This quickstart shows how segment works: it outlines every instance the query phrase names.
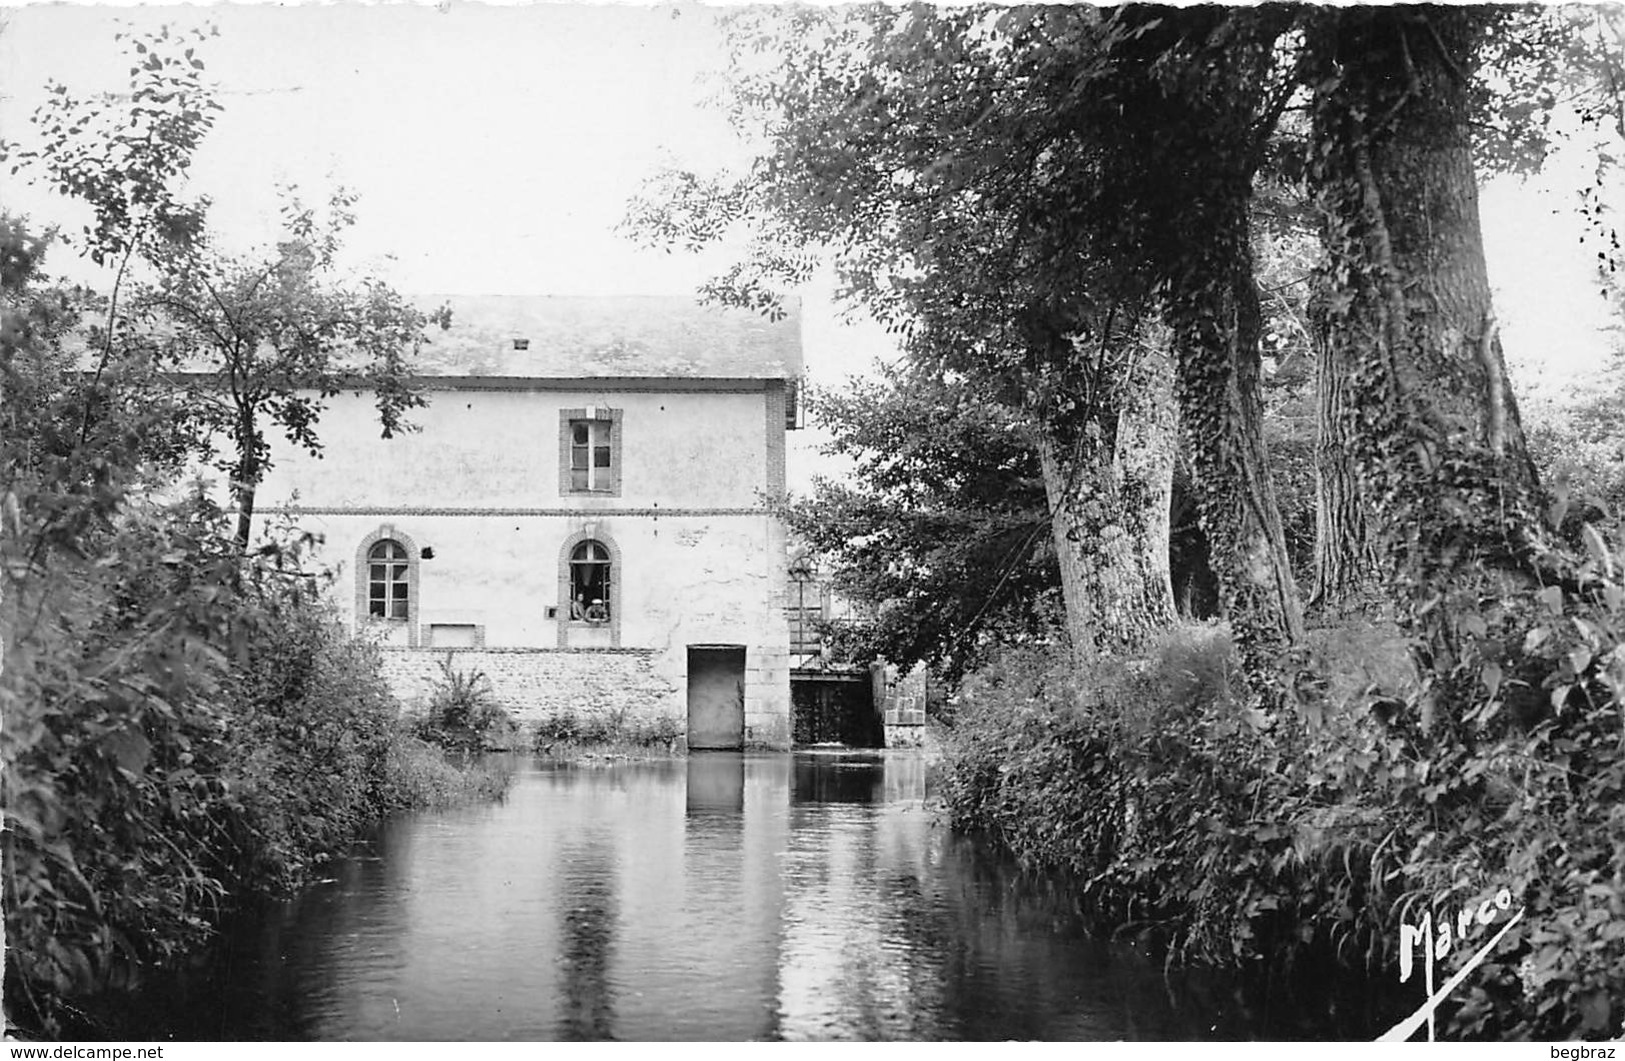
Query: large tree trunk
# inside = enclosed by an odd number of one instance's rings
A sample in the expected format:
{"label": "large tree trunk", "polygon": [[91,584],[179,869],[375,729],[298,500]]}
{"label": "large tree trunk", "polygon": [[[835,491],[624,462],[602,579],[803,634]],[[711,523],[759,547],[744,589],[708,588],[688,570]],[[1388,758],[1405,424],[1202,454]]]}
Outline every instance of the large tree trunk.
{"label": "large tree trunk", "polygon": [[1359,482],[1354,450],[1357,421],[1352,375],[1353,352],[1347,348],[1348,332],[1317,329],[1317,412],[1315,458],[1316,484],[1316,526],[1312,604],[1331,614],[1360,601],[1371,579],[1373,555],[1369,542],[1367,510]]}
{"label": "large tree trunk", "polygon": [[1042,425],[1036,438],[1051,516],[1053,542],[1059,559],[1069,635],[1078,654],[1135,650],[1172,623],[1175,614],[1169,566],[1169,522],[1175,449],[1171,359],[1158,344],[1141,345],[1126,375],[1109,383],[1117,399],[1091,411],[1082,423]]}
{"label": "large tree trunk", "polygon": [[1443,703],[1464,699],[1478,675],[1465,672],[1462,616],[1503,592],[1512,573],[1526,568],[1544,533],[1536,474],[1529,458],[1496,333],[1484,260],[1468,126],[1468,76],[1485,17],[1482,9],[1430,7],[1352,7],[1326,10],[1310,26],[1308,41],[1313,60],[1315,180],[1326,219],[1336,350],[1349,359],[1349,404],[1340,412],[1365,494],[1376,515],[1375,537],[1398,584],[1409,627],[1417,636],[1417,661],[1431,684],[1424,721]]}
{"label": "large tree trunk", "polygon": [[1125,117],[1120,132],[1126,206],[1145,230],[1135,244],[1160,287],[1177,357],[1178,413],[1194,464],[1199,511],[1223,612],[1232,624],[1248,683],[1261,691],[1274,685],[1282,647],[1303,635],[1302,612],[1285,545],[1263,440],[1259,342],[1261,317],[1249,237],[1250,186],[1260,155],[1265,93],[1275,38],[1291,21],[1283,9],[1132,8],[1120,17],[1127,34],[1118,46],[1114,92]]}
{"label": "large tree trunk", "polygon": [[1261,318],[1248,236],[1246,184],[1241,180],[1230,194],[1192,205],[1185,215],[1192,244],[1189,256],[1178,265],[1170,288],[1167,313],[1179,355],[1179,414],[1194,465],[1202,527],[1211,547],[1210,562],[1219,584],[1221,609],[1230,622],[1252,678],[1269,672],[1282,645],[1302,639],[1302,611],[1285,544],[1263,436],[1259,338]]}

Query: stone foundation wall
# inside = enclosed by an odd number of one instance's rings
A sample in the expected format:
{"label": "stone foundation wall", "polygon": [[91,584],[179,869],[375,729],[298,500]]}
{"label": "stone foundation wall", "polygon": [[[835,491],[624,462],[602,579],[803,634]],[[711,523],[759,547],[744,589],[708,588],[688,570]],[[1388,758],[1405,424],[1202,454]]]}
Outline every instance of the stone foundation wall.
{"label": "stone foundation wall", "polygon": [[[680,734],[687,731],[686,655],[652,649],[448,648],[428,649],[381,646],[383,676],[408,710],[426,707],[437,685],[444,683],[443,663],[449,660],[453,671],[483,673],[491,686],[494,701],[508,711],[522,730],[544,720],[567,714],[582,718],[618,714],[627,723],[650,723],[670,718]],[[745,741],[748,748],[787,749],[790,745],[787,698],[779,690],[788,686],[786,662],[778,653],[751,651],[746,672]]]}
{"label": "stone foundation wall", "polygon": [[686,707],[680,689],[656,670],[657,651],[641,649],[457,649],[421,650],[383,649],[383,673],[398,697],[409,707],[423,707],[443,678],[441,664],[448,659],[456,672],[482,672],[490,683],[494,698],[522,726],[569,712],[579,717],[619,711],[629,720],[652,721],[671,716],[681,729],[686,723]]}

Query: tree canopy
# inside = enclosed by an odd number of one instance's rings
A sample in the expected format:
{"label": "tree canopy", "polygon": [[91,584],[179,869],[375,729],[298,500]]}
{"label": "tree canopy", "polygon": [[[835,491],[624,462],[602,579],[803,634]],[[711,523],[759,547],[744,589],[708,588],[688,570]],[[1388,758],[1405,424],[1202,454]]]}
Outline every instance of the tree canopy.
{"label": "tree canopy", "polygon": [[888,368],[879,381],[855,381],[845,390],[814,394],[809,409],[833,434],[830,451],[853,459],[856,474],[851,481],[818,480],[810,496],[793,500],[786,510],[791,532],[833,570],[835,590],[864,607],[873,618],[835,630],[842,655],[862,661],[883,657],[906,667],[925,661],[953,680],[983,659],[989,647],[1016,639],[1042,637],[1059,615],[1058,575],[1039,461],[1017,416],[1006,407],[987,401],[965,383],[906,366]]}

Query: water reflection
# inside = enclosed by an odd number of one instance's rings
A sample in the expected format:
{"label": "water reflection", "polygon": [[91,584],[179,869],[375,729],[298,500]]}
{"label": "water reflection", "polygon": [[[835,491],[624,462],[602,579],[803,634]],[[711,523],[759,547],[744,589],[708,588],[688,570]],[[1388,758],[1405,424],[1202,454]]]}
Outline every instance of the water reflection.
{"label": "water reflection", "polygon": [[560,905],[561,919],[557,993],[562,1000],[563,1011],[558,1027],[558,1039],[569,1041],[613,1039],[614,1011],[610,972],[615,954],[617,911],[616,892],[616,869],[611,848],[601,840],[591,839],[577,847],[564,848],[560,895],[567,897]]}
{"label": "water reflection", "polygon": [[[791,789],[791,802],[797,804],[838,803],[874,803],[884,799],[883,789],[887,772],[884,752],[809,752],[799,756],[794,760]],[[900,795],[900,798],[923,798],[923,786],[918,794]]]}
{"label": "water reflection", "polygon": [[744,808],[745,760],[743,756],[729,752],[695,752],[686,761],[685,807],[689,818],[713,816],[732,821],[736,826]]}
{"label": "water reflection", "polygon": [[1066,889],[1035,886],[932,821],[925,762],[914,752],[779,755],[695,754],[685,760],[572,766],[528,763],[506,803],[398,820],[297,901],[269,908],[231,934],[199,975],[181,978],[147,999],[120,1037],[509,1040],[544,1039],[1079,1039],[1230,1037],[1252,1032],[1224,995],[1173,994],[1154,963],[1089,937]]}

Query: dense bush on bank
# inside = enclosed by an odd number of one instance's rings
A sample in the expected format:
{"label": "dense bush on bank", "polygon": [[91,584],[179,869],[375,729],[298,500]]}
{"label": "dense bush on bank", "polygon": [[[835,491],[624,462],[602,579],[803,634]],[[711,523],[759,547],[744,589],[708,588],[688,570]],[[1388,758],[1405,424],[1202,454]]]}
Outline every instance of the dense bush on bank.
{"label": "dense bush on bank", "polygon": [[[1107,923],[1164,940],[1170,959],[1238,966],[1276,975],[1341,968],[1397,979],[1401,924],[1418,925],[1432,911],[1435,934],[1504,889],[1525,915],[1441,1011],[1441,1033],[1474,1038],[1563,1038],[1620,1034],[1619,984],[1625,983],[1625,716],[1616,697],[1618,620],[1605,602],[1569,602],[1567,616],[1552,614],[1547,645],[1531,644],[1522,658],[1549,662],[1558,711],[1532,724],[1495,726],[1481,716],[1444,740],[1409,723],[1410,671],[1398,636],[1352,627],[1317,632],[1312,663],[1327,685],[1302,692],[1299,709],[1267,717],[1249,707],[1235,680],[1229,638],[1221,627],[1187,627],[1171,632],[1145,661],[1101,660],[1078,670],[1056,653],[1017,651],[970,678],[962,689],[957,723],[945,742],[945,800],[953,825],[985,831],[1032,868],[1066,869],[1083,881],[1087,899]],[[1500,926],[1470,919],[1468,937],[1439,955],[1440,983]],[[1599,640],[1582,660],[1574,643],[1576,629]],[[1491,907],[1487,915],[1504,923],[1511,913]]]}
{"label": "dense bush on bank", "polygon": [[298,541],[269,545],[247,562],[233,552],[221,513],[200,494],[176,503],[124,502],[84,529],[86,549],[48,549],[52,563],[29,565],[14,550],[6,587],[7,641],[0,691],[4,713],[7,1000],[9,1016],[49,1033],[82,996],[125,986],[204,941],[220,914],[238,899],[293,889],[369,824],[391,810],[500,792],[501,777],[449,761],[443,750],[406,732],[372,646],[350,637],[320,598],[320,580],[301,570]]}

